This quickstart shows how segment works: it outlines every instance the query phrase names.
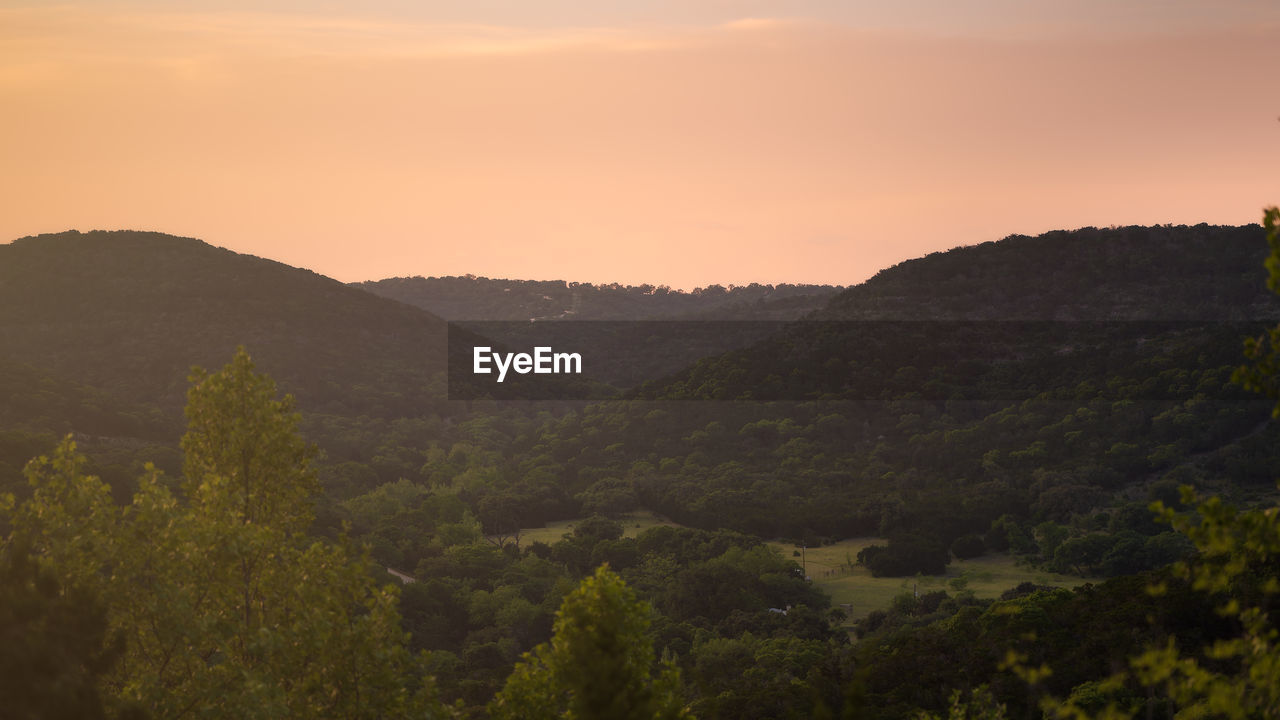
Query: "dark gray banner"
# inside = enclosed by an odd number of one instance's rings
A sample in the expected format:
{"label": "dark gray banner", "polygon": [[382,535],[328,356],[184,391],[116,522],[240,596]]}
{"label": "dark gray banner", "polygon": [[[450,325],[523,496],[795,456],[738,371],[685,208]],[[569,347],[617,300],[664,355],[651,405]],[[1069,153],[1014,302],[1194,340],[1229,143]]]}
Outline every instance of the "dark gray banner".
{"label": "dark gray banner", "polygon": [[1264,323],[1114,321],[891,321],[808,322],[648,321],[467,322],[449,324],[448,391],[450,400],[571,400],[620,399],[737,401],[880,400],[914,393],[923,399],[1014,399],[1082,383],[1115,382],[1115,373],[1139,374],[1135,399],[1155,399],[1183,391],[1163,371],[1239,364],[1243,338],[1263,331]]}

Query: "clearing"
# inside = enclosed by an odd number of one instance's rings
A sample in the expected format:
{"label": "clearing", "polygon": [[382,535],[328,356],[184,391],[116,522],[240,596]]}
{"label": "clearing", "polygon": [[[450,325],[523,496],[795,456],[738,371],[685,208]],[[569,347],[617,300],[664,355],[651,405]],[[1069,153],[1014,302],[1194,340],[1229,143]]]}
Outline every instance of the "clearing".
{"label": "clearing", "polygon": [[[888,608],[893,598],[902,592],[944,590],[954,595],[960,589],[954,586],[960,584],[980,598],[995,598],[1005,591],[1025,582],[1058,587],[1075,587],[1099,579],[1057,574],[1017,564],[1012,556],[1005,553],[993,553],[969,560],[953,559],[945,575],[898,578],[875,578],[866,568],[856,565],[857,552],[869,545],[888,542],[880,538],[863,537],[844,540],[831,545],[808,548],[802,552],[807,573],[814,583],[831,595],[833,607],[841,607],[850,615],[847,624],[875,610]],[[801,563],[800,547],[788,543],[771,542],[786,557]]]}
{"label": "clearing", "polygon": [[[954,595],[960,589],[972,590],[978,598],[995,598],[1005,591],[1025,582],[1058,587],[1075,587],[1098,579],[1056,574],[1018,564],[1008,553],[994,553],[970,560],[953,559],[945,575],[898,578],[876,578],[866,569],[855,564],[857,553],[868,545],[888,542],[882,538],[864,537],[844,540],[830,545],[806,548],[803,554],[805,569],[815,584],[831,596],[833,607],[840,607],[848,613],[847,625],[876,609],[887,609],[895,596],[904,592],[944,590]],[[581,518],[548,523],[545,527],[521,529],[520,543],[523,548],[536,541],[553,544],[572,531]],[[626,537],[635,537],[645,530],[659,526],[684,527],[646,510],[641,510],[619,517]],[[801,546],[774,541],[767,544],[778,549],[784,557],[801,563]]]}

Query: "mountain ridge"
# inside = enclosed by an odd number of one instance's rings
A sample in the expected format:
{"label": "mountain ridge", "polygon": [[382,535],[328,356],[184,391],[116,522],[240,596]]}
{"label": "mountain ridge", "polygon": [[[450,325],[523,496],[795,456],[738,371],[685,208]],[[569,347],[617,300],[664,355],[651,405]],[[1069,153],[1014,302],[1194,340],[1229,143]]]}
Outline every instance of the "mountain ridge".
{"label": "mountain ridge", "polygon": [[[240,344],[248,347],[254,358],[307,408],[344,412],[379,412],[377,405],[390,402],[409,415],[415,403],[432,403],[442,398],[444,320],[425,311],[360,291],[309,270],[220,248],[199,240],[152,232],[90,231],[29,236],[0,247],[0,356],[47,367],[57,374],[174,411],[185,401],[186,377],[191,365],[220,366]],[[377,399],[357,397],[360,386]]]}
{"label": "mountain ridge", "polygon": [[461,276],[427,277],[417,276],[351,283],[357,287],[434,312],[451,321],[603,320],[792,320],[821,307],[842,286],[795,284],[714,285],[689,291],[673,290],[665,286],[579,283],[560,280],[530,280],[496,279],[472,275]]}

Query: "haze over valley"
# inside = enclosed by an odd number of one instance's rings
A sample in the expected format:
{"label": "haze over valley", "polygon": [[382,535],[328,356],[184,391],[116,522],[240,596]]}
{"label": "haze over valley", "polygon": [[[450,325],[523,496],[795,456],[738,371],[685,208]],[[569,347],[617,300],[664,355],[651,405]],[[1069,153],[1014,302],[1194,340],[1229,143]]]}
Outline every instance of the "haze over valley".
{"label": "haze over valley", "polygon": [[[652,679],[668,709],[708,717],[780,717],[824,708],[889,717],[944,711],[954,689],[976,707],[1022,709],[1033,695],[998,660],[1022,635],[1008,608],[1044,613],[1042,656],[1056,668],[1051,691],[1063,698],[1166,634],[1230,632],[1192,619],[1209,601],[1170,574],[1168,564],[1197,557],[1194,539],[1153,518],[1150,500],[1189,515],[1179,485],[1247,507],[1272,503],[1280,464],[1270,402],[1233,381],[1246,338],[1280,319],[1280,302],[1266,287],[1262,228],[1197,225],[1074,230],[963,247],[900,263],[851,288],[758,285],[693,291],[473,278],[401,279],[355,285],[190,239],[145,232],[71,232],[19,239],[0,250],[0,492],[11,493],[20,510],[6,521],[59,550],[55,528],[25,508],[62,497],[43,488],[63,465],[23,465],[69,436],[86,459],[70,483],[102,482],[97,512],[141,519],[150,462],[171,479],[166,486],[196,514],[207,490],[190,485],[195,438],[200,429],[219,393],[237,393],[250,372],[265,372],[296,400],[298,442],[315,443],[313,488],[303,536],[322,545],[350,538],[364,573],[399,587],[387,621],[409,633],[406,653],[387,677],[433,677],[431,691],[401,708],[410,716],[457,702],[463,716],[505,716],[523,652],[574,629],[557,610],[579,581],[624,587],[651,628],[630,641],[673,662]],[[652,328],[668,324],[696,329],[690,358],[600,395],[557,395],[538,400],[461,399],[451,386],[453,342],[492,344],[485,327],[565,328],[610,327],[594,339],[667,356]],[[126,667],[114,664],[85,677],[87,702],[168,715],[178,698],[213,704],[200,671],[182,681],[129,664],[153,689],[142,700],[113,695]],[[936,664],[938,642],[955,658],[924,693],[901,663]],[[105,580],[106,629],[136,621],[109,609],[117,590]],[[1133,588],[1157,581],[1175,589],[1168,600],[1154,600]],[[1119,642],[1127,612],[1157,614]],[[758,337],[707,333],[716,324],[753,328]],[[776,659],[765,685],[751,679],[764,654]],[[44,691],[38,683],[16,694],[38,707]],[[257,672],[302,672],[282,658]],[[216,369],[235,357],[221,374],[187,376],[192,365]],[[424,307],[473,321],[454,328]],[[307,634],[306,624],[270,631]]]}
{"label": "haze over valley", "polygon": [[1280,190],[1276,182],[1280,5],[1272,0],[882,0],[480,1],[402,0],[0,0],[0,576],[0,717],[106,720],[661,720],[1270,718],[1280,716],[1280,424]]}

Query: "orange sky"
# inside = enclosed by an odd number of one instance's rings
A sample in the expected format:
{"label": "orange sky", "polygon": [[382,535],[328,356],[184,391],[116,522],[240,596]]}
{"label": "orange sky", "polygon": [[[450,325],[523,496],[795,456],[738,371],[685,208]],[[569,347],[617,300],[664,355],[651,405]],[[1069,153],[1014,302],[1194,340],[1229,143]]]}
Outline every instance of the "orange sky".
{"label": "orange sky", "polygon": [[[752,282],[857,283],[890,263],[962,244],[1082,225],[1257,222],[1263,205],[1279,203],[1280,17],[1267,4],[1236,0],[1217,16],[1196,2],[1173,2],[1161,23],[1139,17],[1007,15],[994,0],[974,17],[850,14],[851,3],[687,0],[636,18],[562,0],[537,17],[487,1],[471,16],[439,3],[291,3],[280,0],[267,12],[210,9],[208,2],[0,5],[0,239],[68,229],[156,229],[275,259],[348,281],[390,276],[455,274],[692,286]],[[932,4],[917,0],[909,10],[926,14]]]}

